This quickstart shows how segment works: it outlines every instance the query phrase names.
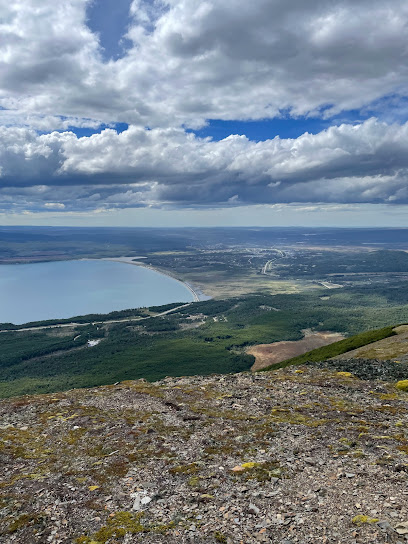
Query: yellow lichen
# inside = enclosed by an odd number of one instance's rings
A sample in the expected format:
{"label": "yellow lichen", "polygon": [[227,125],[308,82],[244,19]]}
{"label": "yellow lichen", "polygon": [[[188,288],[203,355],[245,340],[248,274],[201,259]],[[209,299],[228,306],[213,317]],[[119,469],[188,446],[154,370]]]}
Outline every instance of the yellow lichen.
{"label": "yellow lichen", "polygon": [[398,382],[397,381],[396,388],[402,391],[408,392],[408,379],[406,380],[402,380]]}
{"label": "yellow lichen", "polygon": [[259,463],[253,462],[246,462],[248,463],[243,463],[241,466],[245,469],[251,469],[255,467],[260,465]]}
{"label": "yellow lichen", "polygon": [[364,515],[357,515],[352,519],[352,523],[358,526],[360,526],[364,524],[373,524],[378,522],[380,520],[377,518],[372,518],[368,516]]}

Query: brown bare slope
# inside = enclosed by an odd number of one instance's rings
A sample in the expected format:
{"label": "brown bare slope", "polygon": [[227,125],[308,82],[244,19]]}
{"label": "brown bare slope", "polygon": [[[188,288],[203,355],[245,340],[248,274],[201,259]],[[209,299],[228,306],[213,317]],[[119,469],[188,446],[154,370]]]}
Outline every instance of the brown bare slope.
{"label": "brown bare slope", "polygon": [[269,344],[262,344],[250,347],[247,352],[255,357],[255,362],[251,369],[253,372],[269,366],[305,353],[312,350],[344,339],[344,336],[339,333],[327,332],[314,332],[309,329],[304,329],[304,339],[297,341],[289,341],[277,342]]}

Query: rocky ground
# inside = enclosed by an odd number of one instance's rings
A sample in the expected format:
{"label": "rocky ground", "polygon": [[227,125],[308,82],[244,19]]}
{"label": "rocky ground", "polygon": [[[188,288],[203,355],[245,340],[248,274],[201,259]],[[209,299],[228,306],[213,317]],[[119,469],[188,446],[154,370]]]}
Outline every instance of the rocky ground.
{"label": "rocky ground", "polygon": [[408,541],[408,393],[395,389],[395,383],[360,379],[334,368],[307,366],[266,373],[168,379],[152,384],[142,381],[41,396],[16,398],[0,402],[0,543],[64,543],[89,544],[138,543],[305,543],[404,543]]}
{"label": "rocky ground", "polygon": [[351,372],[355,377],[366,380],[381,380],[389,382],[396,382],[407,379],[408,375],[408,363],[399,361],[389,360],[382,360],[359,358],[347,358],[343,355],[342,357],[316,363],[307,363],[314,367],[329,369],[334,369],[341,372]]}

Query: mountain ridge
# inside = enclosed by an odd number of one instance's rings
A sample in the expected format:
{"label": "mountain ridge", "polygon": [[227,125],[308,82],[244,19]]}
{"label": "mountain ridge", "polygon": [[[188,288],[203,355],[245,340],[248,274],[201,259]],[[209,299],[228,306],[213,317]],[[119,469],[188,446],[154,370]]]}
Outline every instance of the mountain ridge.
{"label": "mountain ridge", "polygon": [[275,543],[356,542],[401,543],[408,532],[408,495],[406,489],[408,465],[408,426],[407,393],[396,388],[394,382],[358,379],[348,372],[305,365],[269,372],[171,378],[152,383],[141,380],[51,394],[20,397],[0,401],[1,429],[0,455],[4,471],[0,481],[0,542],[78,544],[160,543],[271,542]]}

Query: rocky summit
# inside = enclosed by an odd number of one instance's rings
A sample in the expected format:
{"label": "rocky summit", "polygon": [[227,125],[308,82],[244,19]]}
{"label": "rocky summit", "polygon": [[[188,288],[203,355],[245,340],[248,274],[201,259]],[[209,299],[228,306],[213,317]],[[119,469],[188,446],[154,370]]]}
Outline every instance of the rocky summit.
{"label": "rocky summit", "polygon": [[346,370],[334,368],[332,362],[326,369],[313,366],[292,367],[273,372],[202,377],[170,378],[154,383],[138,380],[103,387],[1,400],[0,542],[30,544],[203,543],[274,543],[278,544],[355,543],[404,543],[408,541],[408,393],[396,387],[395,381],[366,380]]}

